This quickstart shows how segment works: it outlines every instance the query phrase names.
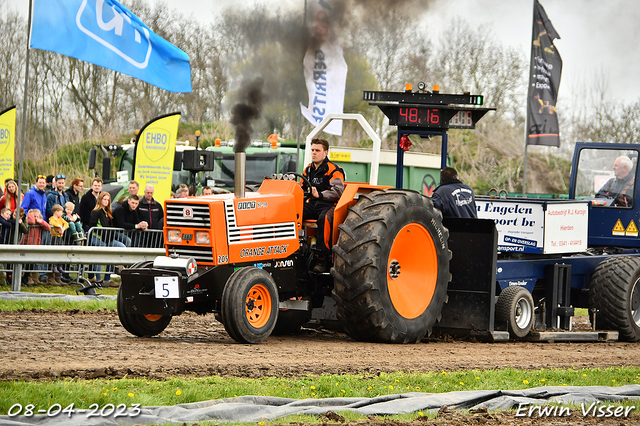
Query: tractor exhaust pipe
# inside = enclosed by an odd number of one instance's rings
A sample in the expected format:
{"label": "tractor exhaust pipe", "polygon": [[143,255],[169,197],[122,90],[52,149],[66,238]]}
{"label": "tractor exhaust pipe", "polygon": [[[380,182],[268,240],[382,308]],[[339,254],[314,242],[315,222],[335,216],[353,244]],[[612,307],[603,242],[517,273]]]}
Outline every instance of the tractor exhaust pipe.
{"label": "tractor exhaust pipe", "polygon": [[235,152],[235,170],[234,189],[236,198],[245,198],[246,172],[246,152]]}

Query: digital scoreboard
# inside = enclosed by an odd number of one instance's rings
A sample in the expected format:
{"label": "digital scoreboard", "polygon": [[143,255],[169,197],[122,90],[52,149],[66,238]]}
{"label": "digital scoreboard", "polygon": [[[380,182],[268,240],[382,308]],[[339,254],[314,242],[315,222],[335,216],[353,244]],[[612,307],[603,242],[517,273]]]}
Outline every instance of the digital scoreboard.
{"label": "digital scoreboard", "polygon": [[443,130],[450,129],[473,129],[478,121],[489,111],[496,108],[482,108],[477,106],[483,103],[483,96],[466,94],[449,94],[410,92],[384,92],[364,91],[363,100],[369,100],[371,105],[378,106],[389,119],[389,124],[404,128]]}

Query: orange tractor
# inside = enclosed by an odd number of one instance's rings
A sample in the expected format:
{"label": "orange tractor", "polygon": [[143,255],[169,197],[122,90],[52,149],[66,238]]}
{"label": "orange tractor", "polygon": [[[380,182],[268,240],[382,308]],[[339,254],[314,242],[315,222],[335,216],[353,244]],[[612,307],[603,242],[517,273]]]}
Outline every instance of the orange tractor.
{"label": "orange tractor", "polygon": [[[333,229],[334,257],[331,273],[315,273],[314,223],[303,222],[302,214],[305,195],[297,179],[304,179],[301,175],[292,174],[267,177],[257,191],[244,193],[244,153],[237,153],[235,193],[167,200],[164,233],[166,256],[134,265],[121,272],[122,281],[117,300],[119,318],[125,329],[137,336],[158,335],[169,325],[172,317],[188,310],[201,314],[214,313],[234,340],[244,343],[259,343],[273,333],[293,333],[311,319],[312,311],[332,303],[338,321],[346,333],[356,340],[399,343],[417,342],[430,333],[447,298],[447,286],[450,279],[449,266],[448,231],[442,224],[442,217],[429,198],[415,191],[394,189],[369,183],[348,183],[336,207]],[[379,151],[379,139],[371,129],[372,136]]]}

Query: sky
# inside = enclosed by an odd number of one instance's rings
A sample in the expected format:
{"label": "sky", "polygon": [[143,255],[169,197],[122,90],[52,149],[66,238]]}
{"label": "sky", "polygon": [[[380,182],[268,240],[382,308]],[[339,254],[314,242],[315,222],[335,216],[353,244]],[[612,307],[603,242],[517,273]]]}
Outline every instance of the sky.
{"label": "sky", "polygon": [[[563,71],[559,93],[560,101],[557,107],[562,108],[562,99],[569,100],[575,98],[578,91],[605,79],[607,99],[631,103],[640,99],[640,48],[635,44],[640,38],[640,0],[539,0],[561,38],[554,43],[563,59]],[[532,31],[533,0],[410,0],[425,9],[424,18],[432,37],[443,37],[442,31],[454,18],[459,17],[468,22],[474,29],[483,24],[503,45],[515,47],[529,57]],[[153,3],[162,2],[204,23],[209,22],[224,8],[240,4],[248,6],[255,4],[254,0],[147,0]],[[281,7],[304,8],[304,0],[263,0],[259,3]],[[29,0],[0,0],[0,6],[5,5],[27,16]],[[438,83],[425,81],[429,85]]]}

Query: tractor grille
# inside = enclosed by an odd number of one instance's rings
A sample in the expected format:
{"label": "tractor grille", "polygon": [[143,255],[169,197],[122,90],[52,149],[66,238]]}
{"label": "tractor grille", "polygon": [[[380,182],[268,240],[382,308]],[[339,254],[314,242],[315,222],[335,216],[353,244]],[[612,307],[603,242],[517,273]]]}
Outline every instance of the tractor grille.
{"label": "tractor grille", "polygon": [[244,226],[237,226],[233,201],[228,199],[225,203],[225,212],[227,225],[228,243],[233,244],[244,243],[252,241],[275,241],[294,238],[297,238],[297,234],[295,222],[291,222]]}
{"label": "tractor grille", "polygon": [[198,262],[214,263],[213,256],[213,251],[212,247],[181,246],[175,245],[177,246],[169,246],[168,251],[170,255],[174,253],[178,254],[181,257],[192,257]]}
{"label": "tractor grille", "polygon": [[210,228],[210,213],[208,204],[198,204],[176,203],[167,203],[166,207],[167,225],[170,226],[188,227],[195,228]]}

